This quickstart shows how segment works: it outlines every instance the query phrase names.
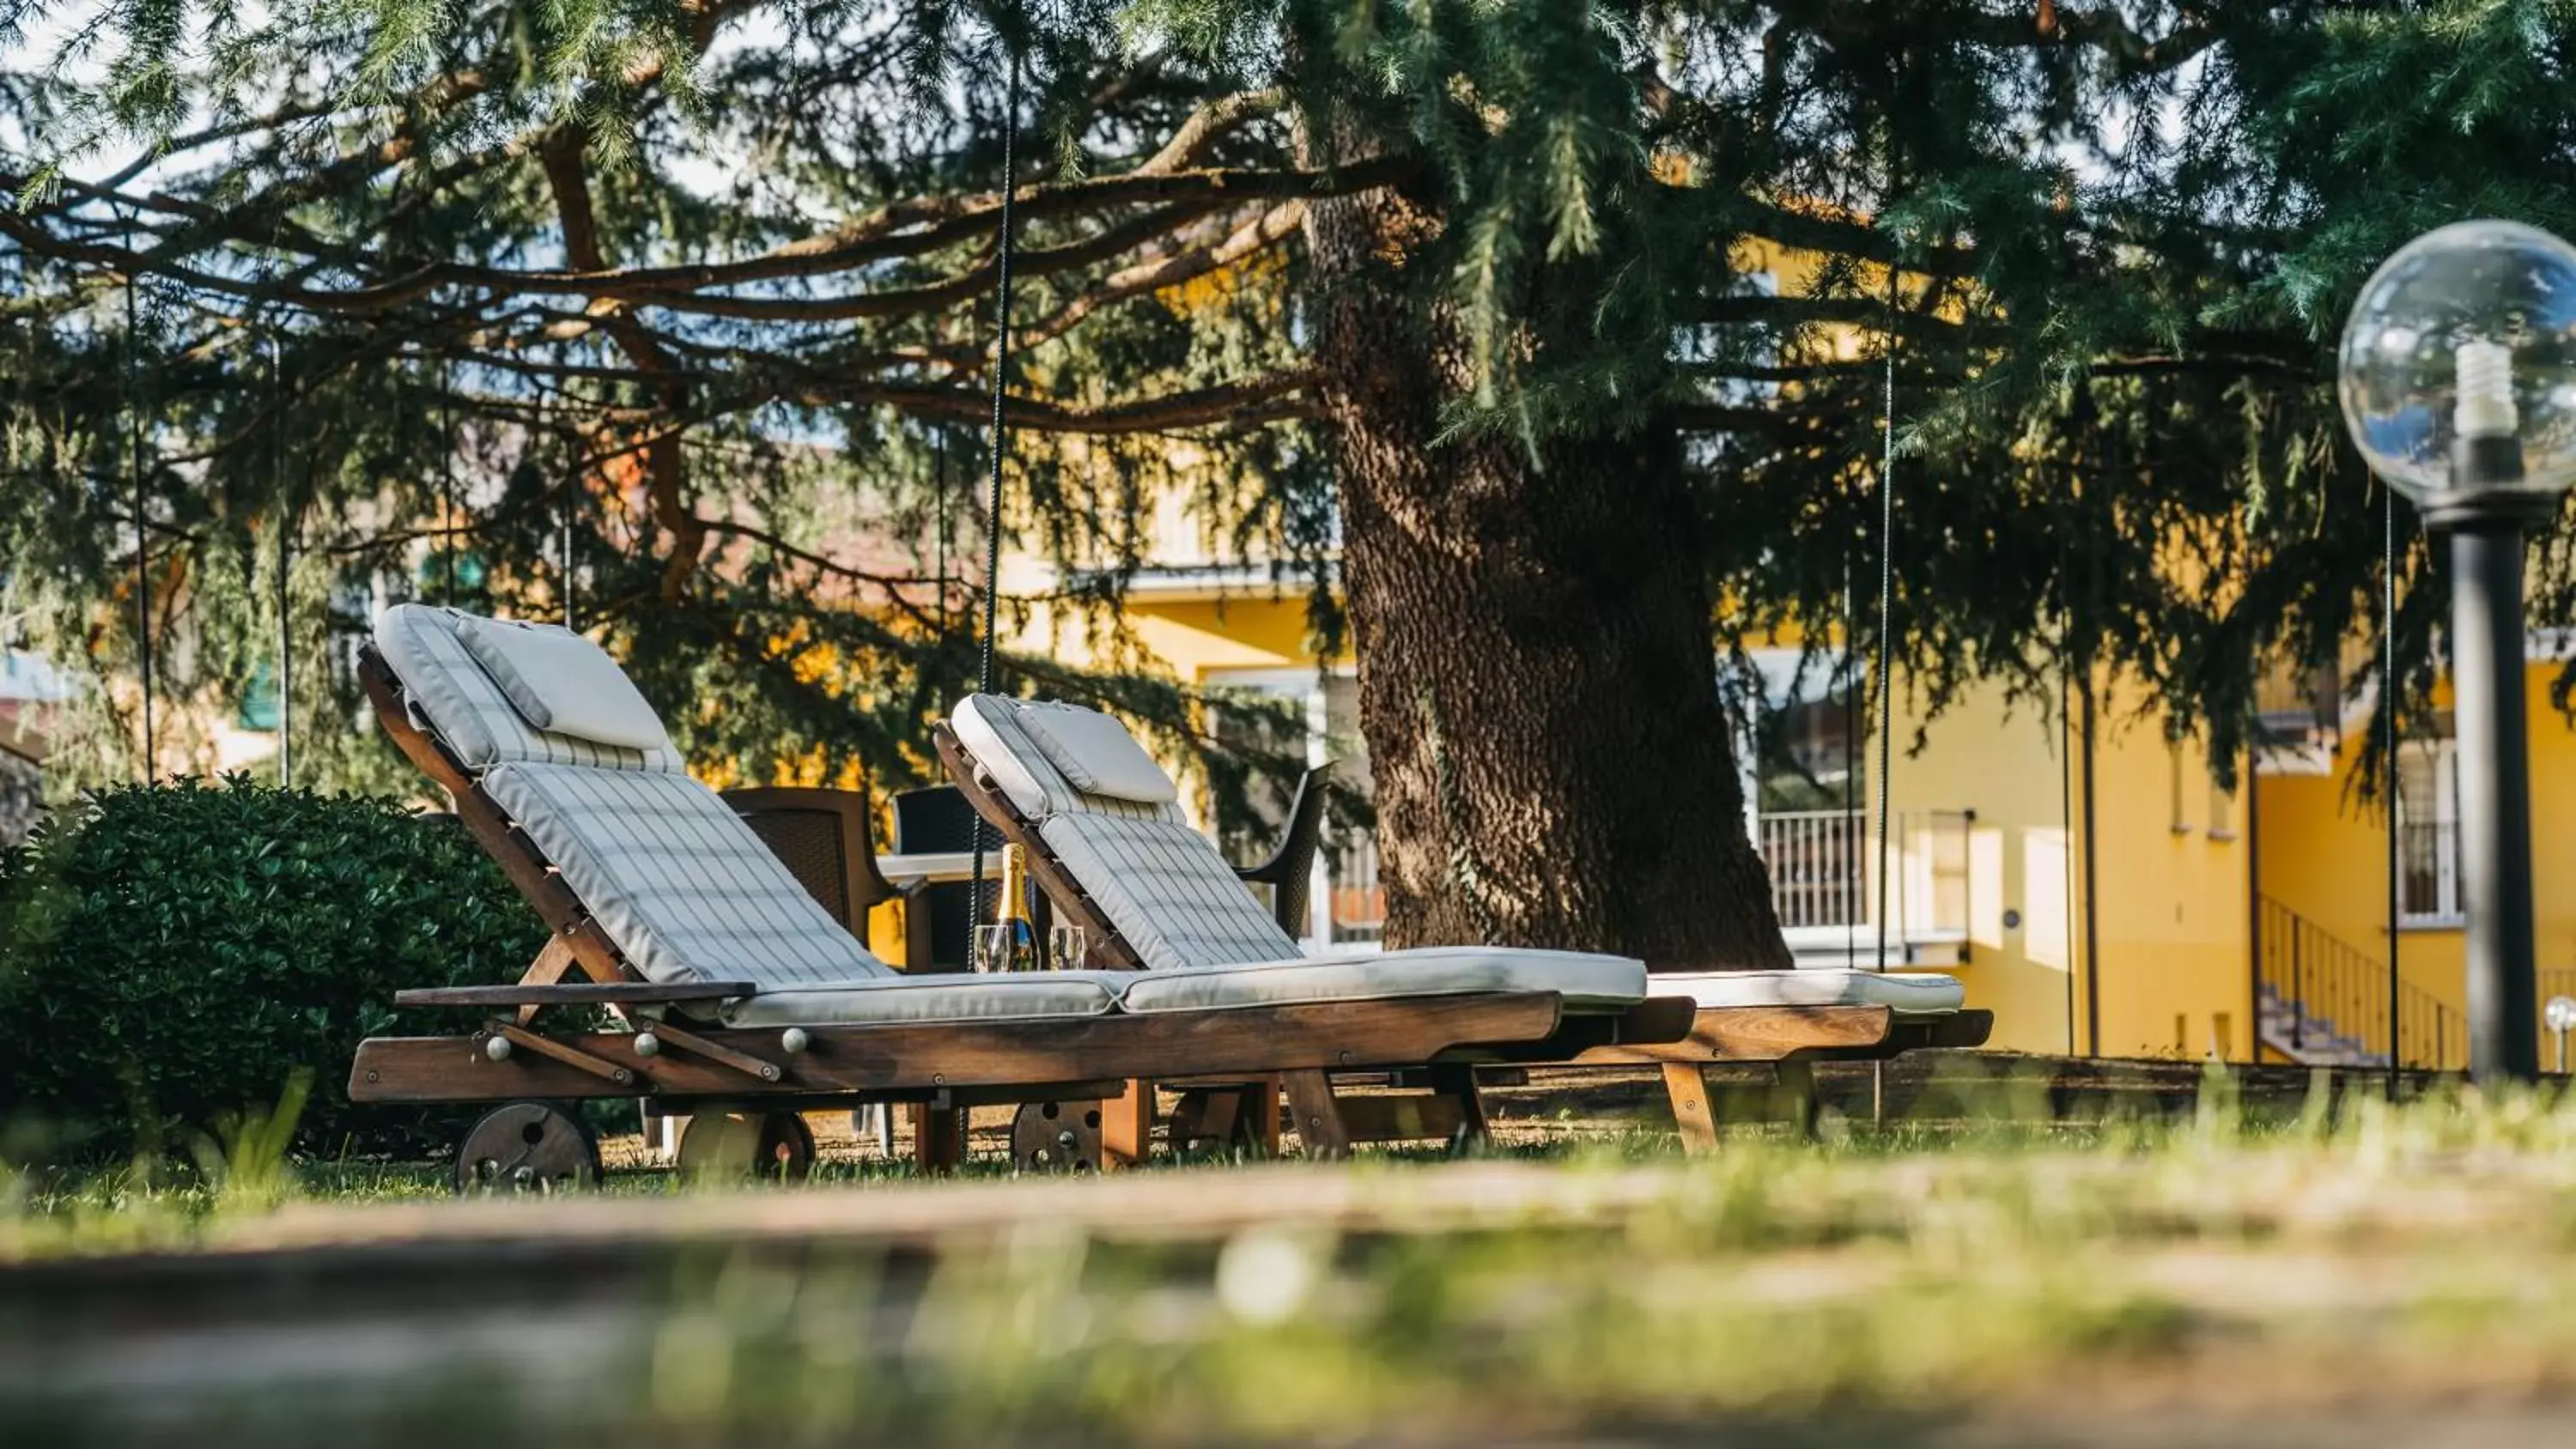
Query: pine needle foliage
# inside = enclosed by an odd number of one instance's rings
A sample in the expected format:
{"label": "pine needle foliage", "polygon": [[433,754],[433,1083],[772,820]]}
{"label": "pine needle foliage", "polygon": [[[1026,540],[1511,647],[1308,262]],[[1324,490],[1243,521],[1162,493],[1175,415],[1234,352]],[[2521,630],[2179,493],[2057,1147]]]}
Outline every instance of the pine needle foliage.
{"label": "pine needle foliage", "polygon": [[[114,665],[129,656],[115,580],[131,574],[121,421],[152,418],[148,519],[186,608],[212,608],[214,568],[255,575],[283,518],[308,531],[295,587],[334,601],[418,577],[450,445],[482,480],[444,541],[479,553],[494,602],[542,608],[556,587],[552,531],[572,514],[578,597],[661,698],[706,701],[685,726],[693,753],[752,768],[807,740],[834,766],[919,773],[919,719],[963,677],[953,557],[975,529],[1001,132],[1019,126],[1023,263],[1010,377],[1024,428],[1003,521],[1102,622],[1151,553],[1154,499],[1179,487],[1217,551],[1307,577],[1329,637],[1332,482],[1317,450],[1299,208],[1312,198],[1396,185],[1433,221],[1366,284],[1458,345],[1448,438],[1668,430],[1687,437],[1724,641],[1792,622],[1874,648],[1853,587],[1890,563],[1901,677],[1934,709],[1982,678],[2054,707],[2066,677],[2105,668],[2237,759],[2266,670],[2327,661],[2393,627],[2420,703],[2445,585],[2406,518],[2395,621],[2377,618],[2383,498],[2341,433],[2330,360],[2345,306],[2376,262],[2424,227],[2479,214],[2576,231],[2564,0],[2214,5],[2178,0],[1599,0],[1079,0],[831,4],[338,0],[249,11],[157,0],[110,7],[7,74],[8,294],[11,615],[42,642]],[[2576,567],[2559,533],[2536,551],[2535,622],[2576,624]],[[826,515],[909,555],[864,566],[820,546]],[[249,587],[216,640],[265,630]],[[144,137],[149,164],[108,171],[102,147]],[[116,321],[128,271],[144,294],[140,338]]]}

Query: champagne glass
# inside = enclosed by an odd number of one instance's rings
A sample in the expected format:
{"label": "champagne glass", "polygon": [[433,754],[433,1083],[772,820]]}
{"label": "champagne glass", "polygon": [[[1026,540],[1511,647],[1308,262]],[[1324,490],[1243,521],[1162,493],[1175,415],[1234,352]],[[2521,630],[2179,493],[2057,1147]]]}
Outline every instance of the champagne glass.
{"label": "champagne glass", "polygon": [[1083,964],[1087,948],[1087,934],[1079,925],[1055,924],[1050,927],[1048,960],[1053,970],[1079,969]]}
{"label": "champagne glass", "polygon": [[1011,923],[976,925],[971,934],[970,968],[977,973],[1002,973],[1014,969],[1013,954],[1015,930]]}

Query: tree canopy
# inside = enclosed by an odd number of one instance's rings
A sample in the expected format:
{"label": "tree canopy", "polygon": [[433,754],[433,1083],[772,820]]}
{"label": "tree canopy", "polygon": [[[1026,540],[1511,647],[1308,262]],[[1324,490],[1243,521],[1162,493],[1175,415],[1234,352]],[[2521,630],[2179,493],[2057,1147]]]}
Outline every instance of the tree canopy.
{"label": "tree canopy", "polygon": [[[1003,128],[1024,141],[1011,414],[1019,435],[1006,525],[1067,565],[1064,588],[1108,599],[1140,558],[1154,489],[1194,489],[1212,530],[1281,565],[1320,571],[1336,527],[1309,336],[1320,297],[1303,224],[1318,201],[1392,189],[1437,217],[1381,279],[1382,301],[1453,325],[1459,381],[1433,447],[1614,429],[1678,433],[1723,636],[1782,620],[1835,620],[1876,571],[1881,420],[1894,399],[1894,624],[1907,686],[1941,698],[1986,675],[2047,695],[2070,664],[2106,661],[2233,749],[2259,662],[2281,651],[2322,660],[2370,622],[2384,505],[2340,431],[2330,360],[2346,302],[2379,259],[2429,224],[2489,213],[2575,230],[2566,4],[1979,0],[1602,3],[1289,0],[773,5],[747,0],[279,4],[262,10],[123,0],[77,22],[13,8],[0,108],[7,479],[0,532],[16,629],[72,659],[128,661],[137,419],[151,575],[191,610],[197,676],[237,677],[268,649],[276,531],[295,529],[306,628],[348,633],[353,582],[381,574],[437,598],[451,550],[514,608],[554,605],[561,519],[571,518],[579,606],[667,696],[706,701],[681,727],[694,756],[754,762],[794,753],[917,774],[917,727],[972,667],[951,626],[980,575],[952,566],[977,524]],[[2576,623],[2576,571],[2551,539],[2536,584],[2536,623]],[[2417,546],[2401,567],[2415,658],[2445,601]],[[1750,285],[1756,255],[1813,259],[1811,284],[1779,294]]]}

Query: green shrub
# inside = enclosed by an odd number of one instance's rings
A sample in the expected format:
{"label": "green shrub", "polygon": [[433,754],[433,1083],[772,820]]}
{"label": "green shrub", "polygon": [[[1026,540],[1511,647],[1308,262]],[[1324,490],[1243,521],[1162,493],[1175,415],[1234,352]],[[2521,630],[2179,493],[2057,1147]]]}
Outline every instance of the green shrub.
{"label": "green shrub", "polygon": [[[216,785],[190,779],[99,792],[0,857],[0,1122],[33,1120],[77,1143],[83,1157],[177,1151],[230,1116],[267,1107],[300,1067],[316,1081],[297,1139],[302,1149],[329,1153],[401,1150],[450,1139],[458,1113],[352,1107],[344,1088],[358,1040],[397,1028],[390,997],[402,987],[512,980],[544,941],[544,927],[461,828],[415,817],[391,801],[280,790],[233,776]],[[429,1033],[455,1023],[413,1019],[401,1029]]]}

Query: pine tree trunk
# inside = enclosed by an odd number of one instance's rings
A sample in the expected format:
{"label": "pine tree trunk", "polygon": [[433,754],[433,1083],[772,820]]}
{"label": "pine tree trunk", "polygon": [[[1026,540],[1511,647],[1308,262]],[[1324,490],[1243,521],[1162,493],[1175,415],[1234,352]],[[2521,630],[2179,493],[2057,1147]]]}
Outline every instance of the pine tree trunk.
{"label": "pine tree trunk", "polygon": [[1375,779],[1390,944],[1481,943],[1623,951],[1662,969],[1780,968],[1789,965],[1763,865],[1747,838],[1731,733],[1716,691],[1703,553],[1674,430],[1546,440],[1535,463],[1518,439],[1478,438],[1434,446],[1442,402],[1464,385],[1456,352],[1395,300],[1402,247],[1437,221],[1388,190],[1313,205],[1306,236],[1319,287],[1316,344],[1341,490],[1343,589],[1360,665],[1361,720]]}

